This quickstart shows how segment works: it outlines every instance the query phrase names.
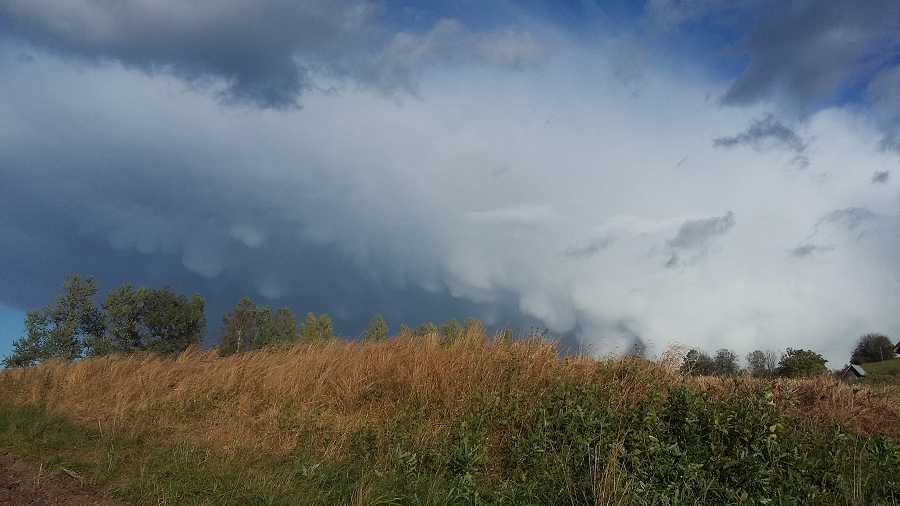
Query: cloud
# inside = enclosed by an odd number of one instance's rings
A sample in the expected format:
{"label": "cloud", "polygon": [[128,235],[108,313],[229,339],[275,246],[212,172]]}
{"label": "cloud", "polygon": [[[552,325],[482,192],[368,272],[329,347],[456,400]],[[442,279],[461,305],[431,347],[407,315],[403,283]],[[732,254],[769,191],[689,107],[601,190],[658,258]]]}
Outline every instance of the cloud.
{"label": "cloud", "polygon": [[816,226],[818,227],[823,224],[827,224],[836,225],[850,231],[854,231],[865,223],[873,221],[877,219],[877,215],[865,207],[853,207],[849,208],[835,210],[822,217],[817,221]]}
{"label": "cloud", "polygon": [[[646,5],[645,18],[653,29],[665,33],[696,33],[705,37],[697,42],[718,52],[714,55],[728,67],[739,66],[736,76],[720,98],[722,105],[745,106],[762,103],[775,103],[787,110],[807,116],[820,108],[847,100],[867,101],[887,124],[899,118],[897,81],[900,70],[897,59],[900,45],[900,4],[891,0],[864,0],[853,2],[850,8],[845,0],[796,1],[786,2],[775,0],[728,2],[713,0],[651,0]],[[708,44],[721,37],[721,46]]]}
{"label": "cloud", "polygon": [[773,115],[767,114],[761,118],[755,119],[747,130],[734,136],[714,138],[713,146],[730,148],[737,146],[749,146],[758,151],[762,149],[763,143],[768,140],[774,146],[791,150],[801,155],[806,149],[806,144],[794,130],[774,119]]}
{"label": "cloud", "polygon": [[771,9],[771,2],[750,2],[742,5],[754,27],[745,38],[736,43],[736,49],[748,57],[747,65],[720,100],[726,105],[746,105],[782,97],[804,113],[857,83],[860,76],[869,76],[896,64],[897,44],[900,39],[896,28],[900,22],[900,5],[890,0],[866,0],[854,3],[849,10],[844,0],[827,0],[816,2],[793,2],[779,9]]}
{"label": "cloud", "polygon": [[890,175],[890,171],[876,171],[872,176],[871,180],[872,184],[882,184],[882,185],[886,184],[888,180]]}
{"label": "cloud", "polygon": [[300,105],[300,96],[306,92],[348,82],[390,95],[416,92],[417,66],[437,55],[471,58],[515,68],[542,58],[546,49],[532,34],[508,29],[494,33],[468,34],[458,20],[442,19],[424,34],[402,32],[391,35],[379,19],[380,6],[366,0],[272,0],[268,1],[236,0],[224,4],[214,0],[145,2],[134,0],[117,1],[115,6],[96,0],[73,0],[62,5],[49,0],[13,0],[0,4],[0,26],[34,44],[72,58],[90,61],[115,61],[151,74],[169,72],[198,89],[210,90],[228,103],[246,103],[264,108],[287,109]]}
{"label": "cloud", "polygon": [[790,255],[797,258],[806,258],[816,254],[818,254],[829,251],[833,249],[832,247],[826,247],[814,245],[815,244],[806,243],[798,246],[790,251]]}
{"label": "cloud", "polygon": [[564,255],[577,259],[590,258],[600,251],[609,248],[617,240],[615,236],[611,235],[599,237],[593,239],[586,243],[577,244],[573,244],[567,247],[564,252]]}
{"label": "cloud", "polygon": [[693,250],[701,248],[709,244],[712,239],[728,232],[735,224],[734,212],[729,211],[726,215],[712,218],[697,220],[688,220],[680,227],[676,236],[667,242],[671,247],[680,249]]}

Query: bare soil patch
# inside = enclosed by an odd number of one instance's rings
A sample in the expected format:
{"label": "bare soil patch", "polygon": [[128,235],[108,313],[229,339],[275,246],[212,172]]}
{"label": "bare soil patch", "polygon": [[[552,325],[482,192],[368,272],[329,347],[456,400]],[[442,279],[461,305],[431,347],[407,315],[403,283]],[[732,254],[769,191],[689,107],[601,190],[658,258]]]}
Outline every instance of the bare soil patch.
{"label": "bare soil patch", "polygon": [[75,477],[67,475],[64,470],[54,471],[30,464],[5,451],[0,450],[0,504],[15,506],[25,505],[32,506],[57,505],[76,506],[127,506],[124,503],[110,499],[94,491],[82,488]]}

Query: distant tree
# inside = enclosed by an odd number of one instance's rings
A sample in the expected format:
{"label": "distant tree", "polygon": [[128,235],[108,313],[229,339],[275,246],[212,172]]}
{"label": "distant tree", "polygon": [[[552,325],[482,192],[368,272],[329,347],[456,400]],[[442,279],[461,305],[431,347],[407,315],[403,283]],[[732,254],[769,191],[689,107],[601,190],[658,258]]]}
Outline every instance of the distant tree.
{"label": "distant tree", "polygon": [[738,355],[733,351],[726,349],[719,349],[716,353],[712,360],[712,373],[717,376],[736,376],[740,371],[740,367],[738,363]]}
{"label": "distant tree", "polygon": [[894,348],[894,344],[886,335],[874,333],[870,333],[861,336],[858,340],[851,357],[851,364],[860,364],[878,362],[895,358]]}
{"label": "distant tree", "polygon": [[463,326],[454,318],[450,318],[449,320],[438,327],[439,334],[442,342],[446,344],[452,343],[460,339],[463,335]]}
{"label": "distant tree", "polygon": [[318,322],[313,312],[309,312],[306,317],[304,322],[300,327],[300,339],[302,342],[310,344],[316,342],[318,338]]}
{"label": "distant tree", "polygon": [[688,374],[697,376],[714,374],[714,366],[713,359],[703,351],[698,349],[691,349],[684,358],[679,371],[683,374]]}
{"label": "distant tree", "polygon": [[376,314],[369,323],[365,331],[363,339],[364,342],[371,342],[380,341],[386,339],[388,332],[387,324],[381,314]]}
{"label": "distant tree", "polygon": [[309,312],[306,317],[305,323],[301,325],[300,334],[300,340],[305,343],[317,343],[326,341],[333,338],[333,327],[330,318],[327,314],[323,314],[317,319],[313,313]]}
{"label": "distant tree", "polygon": [[479,320],[473,317],[468,317],[463,324],[463,334],[467,340],[468,339],[482,341],[486,341],[487,339],[486,329],[483,323]]}
{"label": "distant tree", "polygon": [[774,376],[778,360],[776,354],[771,351],[754,350],[748,354],[746,358],[748,365],[748,371],[751,376],[759,378],[766,378]]}
{"label": "distant tree", "polygon": [[819,354],[809,350],[796,350],[789,348],[782,357],[776,370],[778,376],[790,378],[809,378],[819,376],[827,373],[826,360]]}
{"label": "distant tree", "polygon": [[510,328],[504,328],[501,333],[501,340],[506,343],[513,343],[515,334],[514,330]]}
{"label": "distant tree", "polygon": [[423,338],[429,335],[439,334],[439,329],[434,323],[430,322],[426,322],[417,326],[413,331],[414,335],[419,338]]}
{"label": "distant tree", "polygon": [[409,336],[415,335],[414,334],[414,330],[406,324],[401,324],[399,330],[398,335]]}
{"label": "distant tree", "polygon": [[326,314],[322,313],[324,314],[320,315],[317,323],[318,337],[320,341],[324,342],[333,339],[334,335],[333,330],[333,326],[330,317]]}
{"label": "distant tree", "polygon": [[88,347],[103,340],[105,329],[103,314],[95,307],[93,298],[98,289],[93,277],[83,277],[77,273],[67,277],[62,286],[64,294],[53,298],[53,303],[40,310],[27,311],[25,321],[26,335],[13,342],[13,353],[3,359],[4,366],[10,368],[31,366],[52,358],[60,358],[71,360],[81,358]]}
{"label": "distant tree", "polygon": [[288,343],[297,341],[297,327],[296,318],[289,308],[285,307],[277,310],[272,317],[272,324],[275,343]]}
{"label": "distant tree", "polygon": [[125,352],[146,351],[168,356],[180,354],[190,346],[202,343],[205,335],[206,320],[204,313],[204,301],[197,293],[189,299],[184,295],[177,295],[167,286],[161,289],[152,289],[144,287],[134,290],[130,283],[111,290],[101,305],[106,311],[106,324],[108,331],[105,341],[112,351]]}
{"label": "distant tree", "polygon": [[[254,349],[258,349],[278,343],[285,336],[280,336],[268,306],[259,308],[248,298],[242,298],[236,305],[234,309],[225,314],[222,318],[222,325],[219,330],[219,353],[223,356]],[[293,318],[288,309],[287,315],[282,314],[281,318]],[[289,326],[289,322],[285,322],[284,326]],[[291,333],[295,332],[295,328]]]}

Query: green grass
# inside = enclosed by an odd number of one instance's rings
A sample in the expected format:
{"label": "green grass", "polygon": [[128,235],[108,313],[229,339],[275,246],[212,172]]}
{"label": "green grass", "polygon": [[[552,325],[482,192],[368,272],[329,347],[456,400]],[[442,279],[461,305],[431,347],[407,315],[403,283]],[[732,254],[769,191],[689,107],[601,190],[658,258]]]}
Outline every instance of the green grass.
{"label": "green grass", "polygon": [[774,394],[762,384],[739,386],[711,398],[686,386],[658,392],[620,412],[609,407],[610,386],[599,384],[584,386],[562,383],[548,395],[531,404],[513,403],[502,394],[482,397],[442,439],[421,439],[422,422],[413,405],[390,425],[362,424],[351,434],[349,457],[339,460],[317,460],[305,455],[254,457],[249,451],[227,456],[192,447],[151,445],[140,438],[105,434],[33,408],[0,409],[0,446],[50,467],[65,467],[84,477],[84,484],[107,491],[121,499],[141,504],[469,504],[552,505],[593,504],[672,505],[683,504],[790,504],[805,505],[896,504],[900,497],[900,446],[886,438],[857,436],[838,425],[815,430],[801,429],[778,408]]}
{"label": "green grass", "polygon": [[881,362],[875,362],[862,364],[863,369],[866,371],[867,375],[885,375],[900,376],[900,358],[896,358],[894,359],[888,360]]}

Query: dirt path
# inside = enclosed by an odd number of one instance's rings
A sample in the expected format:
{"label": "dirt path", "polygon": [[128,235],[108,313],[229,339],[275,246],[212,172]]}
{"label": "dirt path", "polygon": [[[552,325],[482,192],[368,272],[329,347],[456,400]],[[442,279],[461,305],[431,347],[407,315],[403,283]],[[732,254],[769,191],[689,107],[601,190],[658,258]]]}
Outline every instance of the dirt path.
{"label": "dirt path", "polygon": [[82,489],[75,478],[64,474],[52,472],[32,465],[0,449],[0,505],[18,506],[23,505],[35,506],[52,505],[91,506],[95,505],[106,506],[125,506],[125,503],[111,500],[93,491]]}

